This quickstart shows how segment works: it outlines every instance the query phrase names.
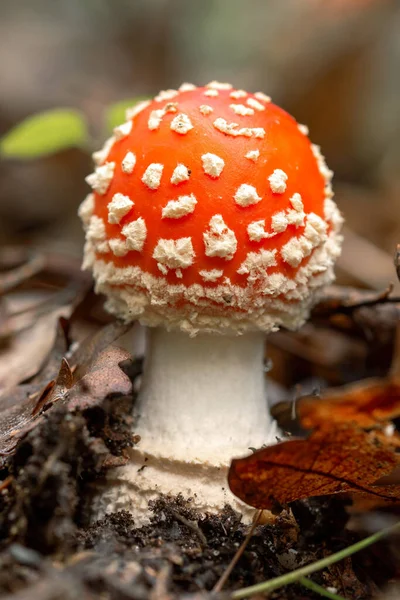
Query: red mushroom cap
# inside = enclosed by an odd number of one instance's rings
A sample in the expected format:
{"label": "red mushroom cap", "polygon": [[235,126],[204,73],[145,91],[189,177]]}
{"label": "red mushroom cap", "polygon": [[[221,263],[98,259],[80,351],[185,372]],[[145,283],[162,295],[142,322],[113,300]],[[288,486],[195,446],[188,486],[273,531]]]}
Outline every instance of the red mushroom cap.
{"label": "red mushroom cap", "polygon": [[333,280],[333,264],[340,251],[342,218],[333,201],[330,181],[332,174],[326,166],[318,147],[310,144],[306,129],[262,93],[251,94],[214,81],[204,88],[185,84],[178,90],[168,90],[128,111],[127,122],[114,130],[114,135],[94,157],[98,167],[87,179],[94,191],[80,206],[80,215],[86,228],[85,268],[92,267],[98,289],[108,296],[107,309],[125,319],[139,319],[145,324],[179,328],[193,334],[200,330],[219,331],[273,330],[282,325],[294,329],[304,321],[320,287]]}

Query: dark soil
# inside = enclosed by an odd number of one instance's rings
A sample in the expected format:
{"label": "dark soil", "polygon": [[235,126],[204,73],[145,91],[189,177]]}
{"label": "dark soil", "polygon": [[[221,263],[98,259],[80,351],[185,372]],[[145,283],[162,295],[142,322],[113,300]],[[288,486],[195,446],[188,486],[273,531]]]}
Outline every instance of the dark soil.
{"label": "dark soil", "polygon": [[[182,498],[162,498],[151,506],[153,516],[150,525],[137,529],[131,515],[124,511],[112,514],[92,525],[84,522],[85,486],[108,468],[124,461],[124,448],[134,443],[126,416],[132,399],[114,397],[91,409],[71,411],[65,401],[60,402],[44,415],[42,422],[22,439],[14,456],[4,460],[3,482],[0,494],[0,597],[21,600],[63,600],[72,599],[153,600],[170,597],[207,597],[245,538],[248,528],[241,524],[239,515],[227,506],[221,516],[201,516]],[[229,579],[226,589],[233,590],[278,576],[298,566],[312,562],[355,542],[360,536],[345,529],[348,519],[345,500],[337,496],[297,502],[281,510],[273,523],[257,526],[248,546]],[[390,580],[396,572],[391,545],[384,543],[317,574],[312,578],[321,585],[334,587],[347,598],[367,599],[374,596],[380,586]],[[315,595],[296,584],[277,591],[270,597],[282,599],[306,599]],[[131,366],[126,371],[135,376],[138,370]]]}

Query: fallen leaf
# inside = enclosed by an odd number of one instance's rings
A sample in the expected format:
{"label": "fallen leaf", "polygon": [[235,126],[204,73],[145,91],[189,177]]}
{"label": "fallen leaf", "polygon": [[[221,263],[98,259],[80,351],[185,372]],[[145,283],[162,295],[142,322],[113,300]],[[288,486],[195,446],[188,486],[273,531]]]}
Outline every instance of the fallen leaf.
{"label": "fallen leaf", "polygon": [[40,370],[30,381],[32,383],[41,383],[42,385],[51,380],[56,378],[59,371],[61,361],[66,354],[71,344],[69,333],[70,324],[69,320],[63,317],[60,317],[57,324],[55,337],[53,345],[49,353],[45,359]]}
{"label": "fallen leaf", "polygon": [[70,410],[84,410],[101,403],[106,398],[115,395],[129,395],[132,391],[132,382],[120,367],[119,364],[126,360],[130,360],[131,356],[127,351],[116,346],[111,346],[98,355],[92,364],[89,371],[81,378],[77,382],[70,390],[68,394],[68,405]]}
{"label": "fallen leaf", "polygon": [[40,297],[39,302],[37,297],[26,292],[23,297],[5,297],[6,305],[9,316],[11,334],[7,346],[0,349],[0,392],[36,375],[44,362],[54,343],[57,331],[56,326],[60,317],[69,317],[72,312],[74,304],[79,296],[77,288],[72,286],[54,294],[49,298],[48,294]]}
{"label": "fallen leaf", "polygon": [[17,445],[19,440],[38,424],[41,418],[40,414],[32,417],[32,413],[37,403],[41,388],[39,384],[33,385],[22,385],[15,389],[9,394],[5,394],[0,397],[0,455],[7,455],[11,453]]}
{"label": "fallen leaf", "polygon": [[0,454],[8,454],[16,445],[21,437],[37,425],[36,418],[40,420],[35,409],[40,398],[48,395],[53,388],[60,368],[60,363],[68,348],[68,323],[60,317],[58,324],[54,345],[46,359],[44,365],[38,374],[27,383],[18,385],[3,391],[0,395]]}
{"label": "fallen leaf", "polygon": [[[19,441],[30,431],[40,423],[44,411],[49,409],[60,400],[68,401],[68,410],[84,410],[100,404],[107,398],[114,396],[125,396],[132,393],[132,382],[118,364],[131,359],[130,354],[126,351],[115,346],[111,346],[98,355],[85,375],[76,381],[67,361],[63,357],[57,377],[41,387],[37,384],[32,384],[15,388],[10,395],[5,393],[0,399],[0,455],[9,455],[16,447]],[[104,329],[109,335],[109,328]]]}
{"label": "fallen leaf", "polygon": [[307,429],[312,429],[323,426],[328,423],[332,424],[350,422],[356,423],[363,428],[373,427],[377,424],[391,420],[400,416],[400,378],[387,379],[375,378],[365,380],[335,389],[325,391],[321,397],[309,396],[300,397],[296,404],[296,413],[303,427]]}
{"label": "fallen leaf", "polygon": [[105,326],[95,333],[87,337],[77,348],[68,359],[73,368],[76,364],[75,378],[79,379],[88,371],[93,363],[102,352],[116,340],[126,333],[132,328],[133,324],[116,320]]}
{"label": "fallen leaf", "polygon": [[50,381],[42,392],[32,412],[33,417],[59,400],[64,398],[73,385],[73,375],[67,360],[63,357],[61,364],[56,380]]}
{"label": "fallen leaf", "polygon": [[7,292],[17,287],[25,281],[41,271],[45,267],[46,261],[43,255],[36,252],[19,247],[3,248],[0,253],[0,295],[4,295]]}
{"label": "fallen leaf", "polygon": [[63,359],[56,379],[47,383],[43,389],[39,387],[39,384],[30,384],[16,388],[11,395],[3,395],[0,399],[0,454],[6,455],[13,451],[19,441],[41,421],[41,415],[49,406],[65,396],[66,393],[73,383],[73,377],[67,361]]}
{"label": "fallen leaf", "polygon": [[258,451],[247,457],[233,460],[228,475],[229,486],[233,493],[246,503],[258,509],[271,509],[277,505],[283,505],[303,498],[341,493],[349,493],[371,498],[382,504],[400,500],[400,486],[386,485],[375,486],[376,481],[389,474],[400,464],[400,458],[394,451],[389,437],[386,444],[373,432],[365,432],[355,427],[344,425],[333,429],[327,428],[316,430],[307,440],[290,440]]}
{"label": "fallen leaf", "polygon": [[291,421],[299,421],[302,427],[306,429],[313,429],[324,426],[329,423],[333,425],[339,423],[353,423],[362,428],[371,428],[400,417],[400,326],[398,325],[396,332],[395,349],[393,354],[391,367],[388,376],[384,378],[371,378],[356,382],[348,385],[326,390],[320,395],[306,395],[296,398],[295,402],[284,401],[277,404],[272,408],[271,413],[277,420],[279,425],[284,428],[290,428]]}

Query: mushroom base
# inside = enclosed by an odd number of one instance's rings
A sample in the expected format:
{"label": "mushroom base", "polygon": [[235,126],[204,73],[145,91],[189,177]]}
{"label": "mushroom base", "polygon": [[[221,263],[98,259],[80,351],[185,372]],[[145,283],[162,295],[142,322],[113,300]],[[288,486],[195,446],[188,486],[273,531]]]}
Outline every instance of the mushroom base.
{"label": "mushroom base", "polygon": [[93,490],[91,501],[91,512],[96,518],[102,518],[108,513],[123,510],[129,511],[132,515],[137,526],[148,525],[152,513],[148,506],[149,501],[158,499],[161,494],[175,496],[179,493],[190,502],[190,505],[201,513],[219,513],[225,505],[229,505],[242,515],[242,522],[249,523],[253,520],[255,509],[243,503],[231,493],[227,481],[228,466],[215,467],[208,464],[199,465],[158,459],[136,450],[132,450],[129,463],[123,467],[113,470],[103,484],[97,485]]}
{"label": "mushroom base", "polygon": [[92,506],[94,515],[98,517],[112,511],[124,509],[132,512],[138,525],[149,521],[148,502],[161,495],[179,495],[191,500],[192,506],[202,512],[220,512],[227,503],[250,520],[254,510],[242,503],[230,493],[227,480],[227,472],[232,458],[248,454],[251,448],[276,443],[277,428],[269,413],[267,399],[264,366],[265,336],[259,332],[236,336],[220,336],[201,334],[194,338],[180,332],[169,332],[161,328],[148,329],[148,341],[141,388],[134,409],[134,433],[141,437],[138,446],[130,450],[129,463],[109,472],[101,488],[96,487]]}

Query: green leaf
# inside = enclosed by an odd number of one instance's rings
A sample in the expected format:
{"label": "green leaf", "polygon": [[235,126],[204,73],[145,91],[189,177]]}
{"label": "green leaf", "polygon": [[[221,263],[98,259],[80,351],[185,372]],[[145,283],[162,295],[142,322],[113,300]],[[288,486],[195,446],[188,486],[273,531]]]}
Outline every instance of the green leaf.
{"label": "green leaf", "polygon": [[86,120],[80,112],[72,109],[53,109],[29,117],[15,127],[0,139],[0,155],[5,157],[26,159],[39,157],[72,147],[81,147],[87,144],[88,138]]}
{"label": "green leaf", "polygon": [[105,120],[107,129],[107,133],[111,133],[116,126],[120,125],[126,121],[125,112],[128,108],[131,108],[140,102],[150,99],[147,97],[137,97],[132,99],[122,100],[118,102],[107,107],[105,114]]}

